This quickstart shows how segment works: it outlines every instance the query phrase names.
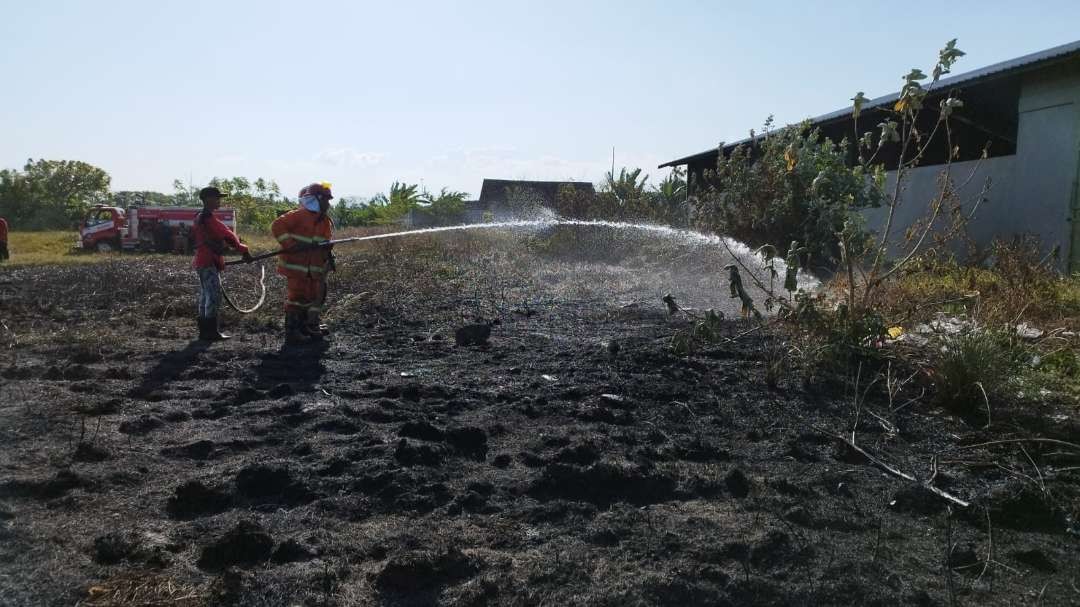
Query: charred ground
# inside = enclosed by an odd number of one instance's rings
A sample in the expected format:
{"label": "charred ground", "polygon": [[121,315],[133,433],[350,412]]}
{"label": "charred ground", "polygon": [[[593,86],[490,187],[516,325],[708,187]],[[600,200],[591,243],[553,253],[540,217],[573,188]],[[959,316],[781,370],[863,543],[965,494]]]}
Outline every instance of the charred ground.
{"label": "charred ground", "polygon": [[[729,338],[686,359],[671,353],[670,336],[689,322],[682,316],[669,317],[659,297],[671,289],[682,304],[722,302],[717,261],[678,262],[674,273],[606,245],[575,261],[551,254],[543,241],[520,246],[463,236],[436,241],[380,244],[350,257],[334,280],[333,339],[324,345],[280,351],[276,300],[257,316],[226,319],[238,337],[225,345],[190,343],[193,280],[182,259],[123,259],[77,268],[25,268],[0,272],[7,349],[0,373],[0,575],[4,604],[348,605],[739,604],[1074,604],[1080,600],[1080,540],[1075,517],[1080,494],[1076,451],[1059,442],[983,443],[1033,437],[1076,443],[1080,432],[1075,410],[1054,405],[1001,412],[989,430],[918,403],[895,412],[870,396],[857,428],[856,442],[892,465],[933,484],[973,504],[964,509],[879,469],[836,437],[851,435],[857,402],[848,388],[804,389],[793,367],[777,389],[768,389],[762,373],[777,339],[733,320],[724,327]],[[456,347],[455,327],[499,317],[487,346]],[[253,279],[246,271],[230,278],[241,297]]]}

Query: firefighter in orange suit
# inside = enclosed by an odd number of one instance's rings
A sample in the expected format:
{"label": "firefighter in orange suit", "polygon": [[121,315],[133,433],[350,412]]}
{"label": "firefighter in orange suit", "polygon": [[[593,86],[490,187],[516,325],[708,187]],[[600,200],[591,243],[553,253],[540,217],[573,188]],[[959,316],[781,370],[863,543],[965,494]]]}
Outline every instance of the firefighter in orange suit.
{"label": "firefighter in orange suit", "polygon": [[272,223],[271,230],[284,252],[278,256],[277,272],[287,278],[287,291],[285,301],[285,332],[287,345],[295,345],[322,338],[324,333],[321,329],[320,318],[324,302],[325,276],[333,267],[333,259],[330,247],[325,244],[332,239],[333,224],[328,215],[332,198],[330,183],[314,183],[302,189],[299,194],[299,208],[280,216]]}

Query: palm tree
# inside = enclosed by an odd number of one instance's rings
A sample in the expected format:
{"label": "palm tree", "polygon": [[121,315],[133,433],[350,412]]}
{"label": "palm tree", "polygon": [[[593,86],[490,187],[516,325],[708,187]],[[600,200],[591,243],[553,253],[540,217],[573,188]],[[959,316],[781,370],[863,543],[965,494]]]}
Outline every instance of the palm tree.
{"label": "palm tree", "polygon": [[390,191],[389,202],[391,206],[398,206],[407,210],[415,207],[419,205],[421,201],[421,197],[419,191],[419,186],[415,184],[400,183],[395,181],[392,185]]}
{"label": "palm tree", "polygon": [[648,176],[646,174],[639,183],[638,178],[642,174],[642,169],[638,168],[629,171],[624,167],[620,169],[617,179],[611,171],[606,174],[603,189],[614,194],[619,201],[624,204],[629,201],[640,199],[644,193]]}
{"label": "palm tree", "polygon": [[684,170],[680,167],[675,167],[658,185],[654,187],[654,191],[660,201],[669,206],[675,206],[680,205],[686,200],[687,186]]}
{"label": "palm tree", "polygon": [[651,195],[657,207],[654,211],[655,218],[673,224],[689,221],[685,216],[687,192],[687,183],[683,169],[676,167],[653,189]]}
{"label": "palm tree", "polygon": [[373,197],[370,204],[377,209],[378,222],[385,224],[394,222],[414,208],[418,207],[422,201],[418,185],[394,181],[390,189],[389,195],[381,193]]}

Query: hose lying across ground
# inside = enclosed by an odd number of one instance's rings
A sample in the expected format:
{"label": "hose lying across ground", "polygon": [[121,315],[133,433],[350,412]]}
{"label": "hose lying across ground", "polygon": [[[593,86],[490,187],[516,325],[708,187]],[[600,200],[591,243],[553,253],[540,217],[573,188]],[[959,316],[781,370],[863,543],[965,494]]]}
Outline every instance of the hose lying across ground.
{"label": "hose lying across ground", "polygon": [[240,314],[250,314],[255,312],[264,304],[266,299],[265,270],[265,266],[260,265],[260,272],[259,287],[261,292],[257,302],[253,307],[246,309],[241,308],[235,304],[228,294],[223,282],[221,288],[223,297],[230,307]]}
{"label": "hose lying across ground", "polygon": [[[230,307],[240,314],[250,314],[255,312],[260,309],[265,302],[266,297],[265,274],[265,266],[260,265],[260,278],[259,282],[260,294],[258,301],[253,307],[246,309],[241,308],[233,302],[223,284],[221,288],[223,297]],[[248,258],[249,259],[231,260],[224,263],[227,266],[246,264],[259,261],[285,253],[287,249],[282,248]],[[307,249],[327,247],[340,242],[350,242],[364,238],[355,238],[353,239],[343,239],[335,241],[330,241],[312,246],[299,247],[293,250],[294,252]]]}

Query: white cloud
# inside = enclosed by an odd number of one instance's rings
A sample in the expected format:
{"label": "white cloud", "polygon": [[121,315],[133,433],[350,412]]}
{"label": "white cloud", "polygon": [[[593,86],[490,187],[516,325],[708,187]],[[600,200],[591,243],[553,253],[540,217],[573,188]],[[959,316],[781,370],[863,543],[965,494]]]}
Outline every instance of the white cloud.
{"label": "white cloud", "polygon": [[377,166],[382,163],[385,155],[378,153],[360,152],[351,148],[329,148],[321,151],[314,157],[314,161],[319,164],[337,167],[350,168],[365,168]]}

